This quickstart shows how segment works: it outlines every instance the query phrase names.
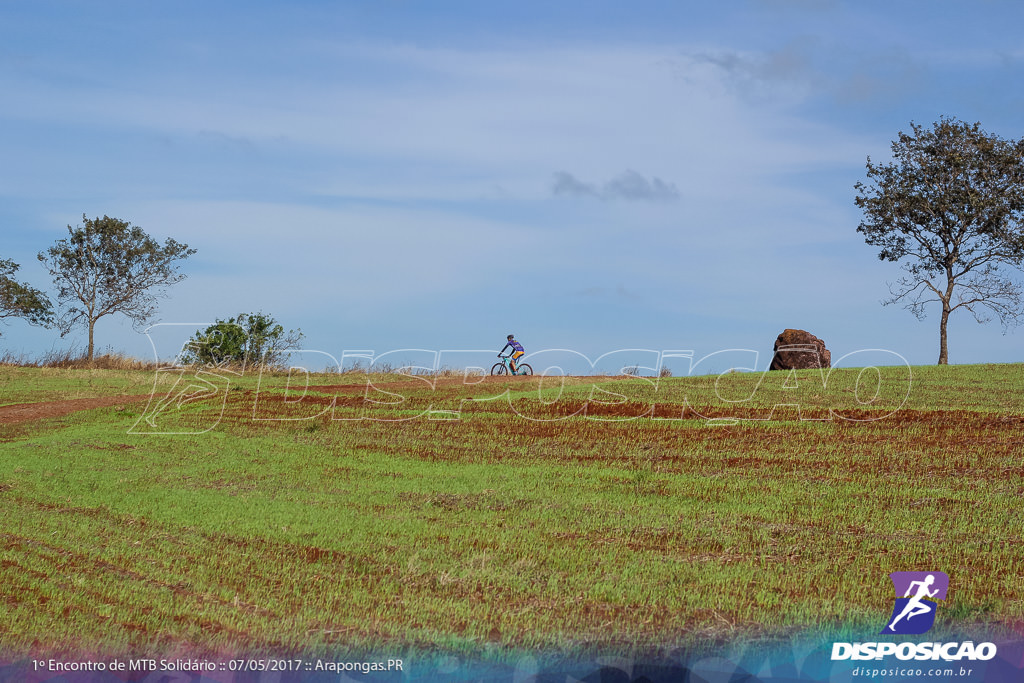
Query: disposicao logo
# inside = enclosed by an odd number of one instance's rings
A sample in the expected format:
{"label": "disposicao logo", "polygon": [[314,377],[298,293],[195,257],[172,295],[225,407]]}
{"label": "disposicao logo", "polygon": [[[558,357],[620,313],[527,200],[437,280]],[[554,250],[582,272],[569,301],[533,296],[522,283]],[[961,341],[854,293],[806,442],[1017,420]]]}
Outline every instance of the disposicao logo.
{"label": "disposicao logo", "polygon": [[[944,572],[933,571],[929,572],[895,572],[890,575],[896,595],[894,608],[885,628],[881,631],[881,635],[916,635],[925,633],[934,625],[938,601],[945,600],[949,584],[949,577]],[[972,641],[943,643],[931,642],[881,642],[833,643],[831,660],[880,660],[893,656],[900,660],[986,661],[996,657],[997,646],[989,641],[975,645]]]}
{"label": "disposicao logo", "polygon": [[910,635],[923,634],[932,628],[935,620],[937,605],[936,601],[945,600],[949,584],[949,577],[943,572],[933,571],[931,572],[894,572],[889,575],[896,593],[894,609],[886,627],[880,632],[884,634],[893,634]]}

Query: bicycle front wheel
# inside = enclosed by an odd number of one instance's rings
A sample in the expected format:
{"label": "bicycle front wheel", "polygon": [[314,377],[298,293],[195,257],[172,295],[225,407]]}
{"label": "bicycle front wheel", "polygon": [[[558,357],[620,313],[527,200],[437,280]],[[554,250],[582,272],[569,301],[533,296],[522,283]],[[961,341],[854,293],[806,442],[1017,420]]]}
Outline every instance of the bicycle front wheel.
{"label": "bicycle front wheel", "polygon": [[517,373],[520,375],[527,375],[525,376],[533,375],[532,367],[528,364],[524,363],[520,363],[517,367]]}
{"label": "bicycle front wheel", "polygon": [[508,371],[504,363],[499,362],[492,366],[490,374],[493,375],[505,375]]}

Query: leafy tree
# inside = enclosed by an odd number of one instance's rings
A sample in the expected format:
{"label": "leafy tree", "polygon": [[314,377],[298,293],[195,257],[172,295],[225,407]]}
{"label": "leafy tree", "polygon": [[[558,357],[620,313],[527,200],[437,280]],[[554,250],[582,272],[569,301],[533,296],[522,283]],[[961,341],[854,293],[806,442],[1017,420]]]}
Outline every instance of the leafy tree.
{"label": "leafy tree", "polygon": [[57,320],[63,337],[77,325],[87,326],[88,332],[88,359],[92,361],[94,353],[94,325],[101,317],[115,313],[123,313],[138,327],[155,316],[157,297],[165,294],[166,288],[183,280],[186,276],[177,271],[178,262],[197,252],[186,245],[169,238],[162,246],[139,227],[118,219],[106,216],[90,220],[83,214],[83,227],[68,227],[69,235],[38,256],[58,286],[58,302],[70,305]]}
{"label": "leafy tree", "polygon": [[951,313],[962,308],[970,311],[979,323],[997,316],[1005,329],[1020,322],[1024,310],[1021,286],[1007,275],[1008,268],[1021,268],[1024,258],[1024,140],[1006,140],[986,133],[979,126],[944,117],[930,128],[911,123],[911,133],[901,132],[892,145],[894,161],[885,165],[867,161],[868,184],[858,181],[856,203],[866,216],[857,229],[870,245],[880,247],[879,259],[901,263],[906,275],[890,286],[891,297],[884,305],[901,302],[919,319],[924,319],[926,304],[941,303],[939,364],[948,364],[947,323]]}
{"label": "leafy tree", "polygon": [[271,367],[280,366],[284,361],[286,351],[296,349],[304,336],[300,330],[285,330],[277,321],[262,312],[248,314],[242,313],[226,320],[218,320],[204,330],[198,330],[191,338],[184,358],[185,362],[217,366],[224,365],[261,365]]}
{"label": "leafy tree", "polygon": [[51,303],[44,293],[32,287],[26,283],[20,283],[12,278],[19,267],[13,260],[0,259],[0,319],[11,317],[22,317],[32,324],[48,326],[53,322]]}

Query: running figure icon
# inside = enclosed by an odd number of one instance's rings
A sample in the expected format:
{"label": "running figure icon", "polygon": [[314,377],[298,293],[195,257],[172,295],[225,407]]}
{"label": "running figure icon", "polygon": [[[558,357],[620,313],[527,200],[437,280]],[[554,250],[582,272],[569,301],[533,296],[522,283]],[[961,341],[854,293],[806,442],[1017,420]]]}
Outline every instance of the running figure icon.
{"label": "running figure icon", "polygon": [[949,587],[949,576],[943,572],[935,571],[926,572],[894,572],[890,574],[896,597],[889,622],[882,632],[884,634],[922,634],[931,629],[934,624],[937,611],[938,601],[944,601]]}
{"label": "running figure icon", "polygon": [[[934,607],[923,602],[923,598],[933,598],[940,591],[928,589],[936,582],[933,574],[929,574],[923,581],[915,581],[911,582],[906,594],[902,597],[911,598],[897,617],[889,624],[888,629],[895,632],[895,624],[904,618],[908,620],[916,616],[934,611]],[[916,592],[912,597],[910,593],[915,590],[916,585]]]}

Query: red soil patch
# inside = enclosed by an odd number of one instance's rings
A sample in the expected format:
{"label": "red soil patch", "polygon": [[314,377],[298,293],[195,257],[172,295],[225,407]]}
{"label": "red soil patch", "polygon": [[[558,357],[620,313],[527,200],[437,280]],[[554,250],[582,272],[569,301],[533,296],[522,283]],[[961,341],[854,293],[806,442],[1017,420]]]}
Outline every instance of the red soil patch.
{"label": "red soil patch", "polygon": [[[45,402],[14,404],[0,407],[0,425],[9,425],[36,420],[63,416],[80,411],[115,406],[120,404],[139,402],[152,398],[151,393],[146,395],[112,396]],[[308,387],[309,391],[359,396],[367,391],[368,383],[364,383]],[[402,381],[375,383],[370,386],[376,389],[420,387],[416,384],[411,384],[416,378]],[[483,383],[491,384],[529,381],[530,377],[483,377]],[[446,386],[461,385],[465,380],[461,377],[446,377],[437,379],[425,378],[436,386]],[[307,402],[314,402],[312,397],[307,397]]]}
{"label": "red soil patch", "polygon": [[113,396],[77,399],[49,402],[14,404],[0,407],[0,424],[15,424],[23,422],[47,418],[60,417],[79,411],[114,406],[126,403],[139,402],[150,398],[150,394],[130,396]]}
{"label": "red soil patch", "polygon": [[[308,386],[306,390],[324,393],[349,394],[364,394],[369,386],[374,389],[425,388],[429,386],[434,388],[443,387],[463,386],[467,387],[505,385],[543,380],[541,375],[497,376],[488,375],[481,377],[471,376],[467,378],[460,376],[446,376],[437,378],[427,375],[420,376],[408,376],[408,378],[396,381],[374,382],[370,380],[359,383]],[[590,376],[583,378],[595,382],[603,382],[624,378],[617,376]],[[546,379],[552,382],[557,378],[553,376]],[[566,377],[573,380],[581,379],[577,377]]]}

